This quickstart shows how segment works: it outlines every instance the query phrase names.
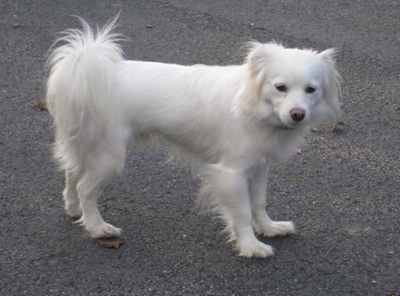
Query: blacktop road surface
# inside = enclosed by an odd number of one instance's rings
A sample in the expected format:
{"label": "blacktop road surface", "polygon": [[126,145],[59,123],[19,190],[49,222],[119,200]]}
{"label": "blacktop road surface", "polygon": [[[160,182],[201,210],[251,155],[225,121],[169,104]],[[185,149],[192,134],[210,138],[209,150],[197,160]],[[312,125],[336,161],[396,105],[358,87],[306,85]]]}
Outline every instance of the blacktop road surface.
{"label": "blacktop road surface", "polygon": [[[83,0],[50,1],[0,0],[0,295],[302,295],[400,295],[400,0],[343,1],[339,0],[204,1],[186,0],[95,1]],[[127,58],[185,64],[236,64],[242,62],[241,46],[248,40],[277,41],[289,46],[321,50],[333,47],[338,49],[337,66],[343,77],[343,125],[338,132],[332,132],[329,125],[319,126],[311,131],[300,153],[288,163],[274,167],[269,179],[269,214],[276,219],[290,219],[296,223],[298,234],[289,237],[262,239],[275,248],[276,256],[265,259],[246,259],[237,256],[221,231],[218,221],[198,212],[195,202],[199,180],[186,168],[179,164],[168,162],[169,156],[161,147],[142,152],[131,148],[124,176],[111,184],[101,200],[101,210],[106,220],[124,229],[124,244],[117,250],[102,247],[64,214],[61,196],[64,181],[51,156],[53,133],[49,113],[35,110],[34,103],[44,97],[47,72],[45,62],[48,50],[60,31],[80,26],[74,15],[83,16],[89,23],[102,25],[121,11],[118,31],[130,40],[122,44]]]}

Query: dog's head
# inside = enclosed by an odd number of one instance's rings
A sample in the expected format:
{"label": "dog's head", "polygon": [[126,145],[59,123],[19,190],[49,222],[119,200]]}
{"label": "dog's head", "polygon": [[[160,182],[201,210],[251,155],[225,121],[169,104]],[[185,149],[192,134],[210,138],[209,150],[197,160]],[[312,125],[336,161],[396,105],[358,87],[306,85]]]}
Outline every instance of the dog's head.
{"label": "dog's head", "polygon": [[310,50],[290,49],[274,43],[265,44],[257,43],[251,43],[249,52],[245,62],[248,77],[242,92],[246,98],[246,105],[256,112],[257,117],[270,124],[280,127],[290,129],[306,125],[311,122],[324,120],[331,115],[336,116],[340,114],[339,100],[341,95],[339,82],[340,76],[335,67],[334,58],[335,52],[332,48],[320,53]]}

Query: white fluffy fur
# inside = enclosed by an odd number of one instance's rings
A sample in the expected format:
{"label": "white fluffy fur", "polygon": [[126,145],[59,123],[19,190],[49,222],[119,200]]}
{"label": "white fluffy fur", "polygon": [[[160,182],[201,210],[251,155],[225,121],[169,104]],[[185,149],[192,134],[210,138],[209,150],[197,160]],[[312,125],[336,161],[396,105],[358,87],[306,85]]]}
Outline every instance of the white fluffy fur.
{"label": "white fluffy fur", "polygon": [[[250,43],[246,60],[242,65],[229,66],[181,65],[125,60],[117,43],[118,35],[112,34],[115,20],[96,33],[82,20],[83,30],[70,30],[59,40],[65,44],[55,49],[49,59],[51,69],[46,96],[48,107],[54,119],[56,131],[55,154],[66,174],[66,185],[63,195],[67,213],[73,217],[78,217],[92,237],[120,236],[121,230],[105,222],[98,211],[97,200],[106,184],[123,171],[128,141],[138,142],[156,136],[191,159],[203,180],[200,192],[200,200],[214,210],[222,219],[241,256],[252,257],[266,257],[273,254],[272,248],[257,239],[255,232],[268,237],[294,233],[294,225],[290,222],[273,222],[266,212],[266,183],[269,164],[286,159],[292,155],[311,123],[339,113],[339,75],[335,68],[333,59],[334,51],[330,50],[319,53],[309,50],[289,49],[277,44]],[[304,120],[294,121],[290,112],[296,108],[305,111]],[[316,90],[312,94],[306,91],[307,86]],[[284,85],[286,89],[279,91],[278,85]]]}

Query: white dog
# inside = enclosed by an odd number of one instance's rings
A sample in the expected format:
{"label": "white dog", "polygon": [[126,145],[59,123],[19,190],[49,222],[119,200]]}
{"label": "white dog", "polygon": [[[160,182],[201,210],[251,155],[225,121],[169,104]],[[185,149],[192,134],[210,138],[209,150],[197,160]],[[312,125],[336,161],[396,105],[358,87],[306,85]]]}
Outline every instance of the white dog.
{"label": "white dog", "polygon": [[69,30],[59,41],[66,43],[55,49],[49,59],[51,71],[48,81],[46,100],[56,128],[55,145],[55,154],[66,174],[66,185],[63,195],[68,216],[78,217],[93,238],[119,236],[121,230],[105,222],[99,212],[96,202],[107,183],[123,171],[128,142],[142,143],[155,138],[159,139],[191,161],[203,179],[199,199],[216,212],[225,224],[231,240],[235,241],[239,255],[249,257],[266,257],[274,254],[272,248],[257,239],[255,232],[268,237],[288,235],[295,232],[294,223],[272,221],[266,212],[266,187],[268,167],[276,161],[283,161],[292,155],[303,138],[311,123],[340,113],[339,100],[340,95],[339,76],[333,61],[334,50],[330,49],[319,53],[311,50],[289,49],[274,43],[263,44],[255,42],[249,44],[248,54],[243,65],[225,66],[183,65],[124,60],[121,48],[117,43],[119,36],[112,33],[115,20],[95,34],[85,21],[81,20],[84,30]]}

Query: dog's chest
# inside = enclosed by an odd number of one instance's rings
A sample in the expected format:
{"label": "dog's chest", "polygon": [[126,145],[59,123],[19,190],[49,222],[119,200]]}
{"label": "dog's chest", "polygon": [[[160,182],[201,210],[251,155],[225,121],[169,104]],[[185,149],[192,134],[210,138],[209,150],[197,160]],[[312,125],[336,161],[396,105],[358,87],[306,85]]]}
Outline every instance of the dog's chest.
{"label": "dog's chest", "polygon": [[303,132],[289,131],[283,130],[276,132],[274,131],[270,133],[259,136],[258,145],[259,153],[269,161],[267,162],[280,162],[285,161],[292,156],[295,152],[303,137]]}

